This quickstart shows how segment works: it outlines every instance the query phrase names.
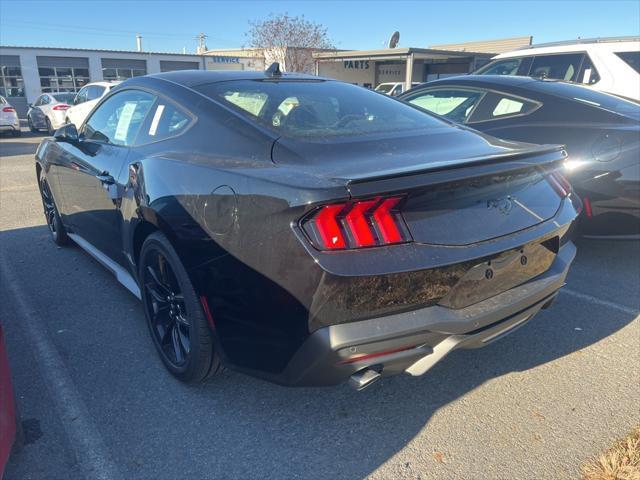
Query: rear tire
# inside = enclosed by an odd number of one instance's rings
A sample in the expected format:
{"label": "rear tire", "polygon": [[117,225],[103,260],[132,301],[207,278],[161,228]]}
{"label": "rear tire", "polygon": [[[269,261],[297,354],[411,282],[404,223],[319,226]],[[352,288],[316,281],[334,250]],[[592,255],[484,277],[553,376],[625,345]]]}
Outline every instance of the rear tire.
{"label": "rear tire", "polygon": [[60,217],[50,189],[46,179],[42,175],[39,182],[41,197],[43,205],[45,217],[48,226],[53,240],[56,245],[61,246],[67,245],[70,241]]}
{"label": "rear tire", "polygon": [[16,130],[12,131],[12,136],[15,137],[21,137],[21,130]]}
{"label": "rear tire", "polygon": [[147,237],[141,249],[138,275],[147,324],[155,346],[166,368],[177,378],[186,383],[198,383],[220,371],[220,360],[214,349],[213,336],[201,304],[183,265],[171,244],[162,233],[156,232]]}
{"label": "rear tire", "polygon": [[51,122],[48,117],[47,119],[46,117],[46,129],[49,135],[52,136],[54,135],[55,131],[52,126]]}

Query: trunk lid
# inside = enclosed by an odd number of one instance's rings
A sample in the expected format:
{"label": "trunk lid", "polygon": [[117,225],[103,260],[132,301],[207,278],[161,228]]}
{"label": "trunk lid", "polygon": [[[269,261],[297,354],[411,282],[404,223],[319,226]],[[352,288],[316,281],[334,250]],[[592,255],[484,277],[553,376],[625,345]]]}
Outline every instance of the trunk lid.
{"label": "trunk lid", "polygon": [[434,245],[463,246],[510,234],[533,226],[553,217],[560,207],[562,198],[547,179],[546,169],[563,160],[566,154],[560,146],[540,146],[499,140],[467,129],[448,126],[421,134],[391,134],[383,138],[334,139],[317,142],[306,142],[279,139],[273,147],[273,159],[276,164],[297,165],[306,172],[326,177],[345,185],[352,197],[363,198],[400,194],[405,197],[400,209],[414,241]]}

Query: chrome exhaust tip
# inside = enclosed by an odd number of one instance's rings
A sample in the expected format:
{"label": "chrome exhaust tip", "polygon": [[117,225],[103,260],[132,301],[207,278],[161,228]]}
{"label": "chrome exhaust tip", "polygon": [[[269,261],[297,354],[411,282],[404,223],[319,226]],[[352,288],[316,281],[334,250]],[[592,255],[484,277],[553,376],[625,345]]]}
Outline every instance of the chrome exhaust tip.
{"label": "chrome exhaust tip", "polygon": [[356,389],[356,390],[360,391],[372,384],[380,378],[381,378],[381,374],[377,371],[367,367],[355,373],[350,377],[349,381],[349,385]]}

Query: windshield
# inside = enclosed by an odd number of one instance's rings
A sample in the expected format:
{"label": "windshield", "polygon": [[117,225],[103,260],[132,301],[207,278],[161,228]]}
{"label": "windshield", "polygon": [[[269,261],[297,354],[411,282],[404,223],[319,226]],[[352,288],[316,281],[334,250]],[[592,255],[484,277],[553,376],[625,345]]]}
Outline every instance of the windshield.
{"label": "windshield", "polygon": [[57,93],[55,94],[51,94],[51,96],[53,96],[56,101],[64,103],[71,103],[76,95],[75,93]]}
{"label": "windshield", "polygon": [[381,84],[376,87],[375,91],[383,93],[388,93],[392,90],[395,85],[396,84]]}
{"label": "windshield", "polygon": [[441,121],[414,108],[396,100],[350,84],[332,81],[294,81],[290,80],[270,81],[243,80],[215,83],[195,88],[213,99],[234,109],[281,135],[299,137],[345,136],[393,131],[423,129],[442,125]]}

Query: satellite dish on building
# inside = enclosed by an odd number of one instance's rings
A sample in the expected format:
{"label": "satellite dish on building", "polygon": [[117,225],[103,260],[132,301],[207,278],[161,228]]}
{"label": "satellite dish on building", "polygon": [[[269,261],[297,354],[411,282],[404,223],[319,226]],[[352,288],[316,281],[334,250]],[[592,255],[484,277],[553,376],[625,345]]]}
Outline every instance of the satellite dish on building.
{"label": "satellite dish on building", "polygon": [[388,43],[388,48],[396,48],[398,44],[400,38],[400,34],[399,31],[395,31],[391,36]]}

